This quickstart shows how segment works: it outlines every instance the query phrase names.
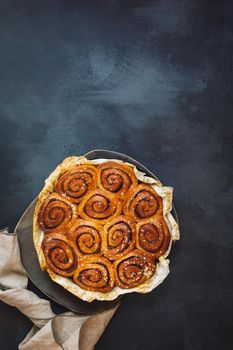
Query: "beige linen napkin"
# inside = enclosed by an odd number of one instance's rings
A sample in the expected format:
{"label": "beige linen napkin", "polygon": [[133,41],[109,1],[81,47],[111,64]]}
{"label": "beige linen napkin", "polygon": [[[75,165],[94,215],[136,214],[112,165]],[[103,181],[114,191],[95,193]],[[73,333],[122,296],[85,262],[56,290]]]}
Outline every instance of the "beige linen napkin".
{"label": "beige linen napkin", "polygon": [[66,312],[59,315],[55,315],[52,310],[49,301],[40,298],[34,293],[27,289],[28,278],[21,262],[17,234],[10,234],[7,229],[0,230],[0,300],[12,306],[16,307],[32,321],[34,325],[26,337],[19,345],[19,350],[43,350],[48,347],[51,350],[92,350],[96,344],[119,305],[109,310],[93,316],[81,316],[71,312]]}

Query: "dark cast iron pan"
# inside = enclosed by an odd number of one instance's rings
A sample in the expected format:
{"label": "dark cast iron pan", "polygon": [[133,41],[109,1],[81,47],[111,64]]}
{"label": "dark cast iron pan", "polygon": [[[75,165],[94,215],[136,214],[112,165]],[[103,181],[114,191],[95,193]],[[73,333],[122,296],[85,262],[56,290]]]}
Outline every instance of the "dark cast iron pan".
{"label": "dark cast iron pan", "polygon": [[[19,243],[22,262],[28,276],[35,286],[51,299],[61,305],[78,314],[85,315],[89,315],[104,311],[113,307],[119,303],[120,297],[113,301],[100,301],[86,302],[78,298],[61,286],[53,281],[51,279],[46,271],[42,271],[40,267],[36,251],[34,247],[32,231],[33,233],[33,216],[37,198],[35,198],[23,214],[15,228],[15,232],[17,233]],[[122,160],[133,164],[141,171],[152,177],[157,179],[155,175],[141,164],[130,157],[120,153],[112,151],[98,149],[89,152],[84,156],[89,159],[104,158],[113,158]],[[178,222],[177,214],[173,205],[173,214]]]}

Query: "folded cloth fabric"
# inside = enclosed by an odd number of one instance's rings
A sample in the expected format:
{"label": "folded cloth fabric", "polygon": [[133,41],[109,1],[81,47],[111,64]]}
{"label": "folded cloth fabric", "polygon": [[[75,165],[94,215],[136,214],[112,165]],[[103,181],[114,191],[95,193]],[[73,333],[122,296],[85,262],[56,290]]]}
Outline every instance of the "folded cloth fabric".
{"label": "folded cloth fabric", "polygon": [[20,350],[43,350],[48,347],[51,350],[71,350],[75,349],[80,350],[92,350],[96,344],[119,305],[111,309],[93,316],[81,316],[71,312],[66,312],[59,315],[55,315],[51,308],[50,302],[40,298],[34,293],[27,289],[28,279],[21,262],[17,234],[10,234],[7,229],[2,229],[0,233],[0,300],[12,306],[16,307],[32,321],[34,325],[26,337],[19,345]]}

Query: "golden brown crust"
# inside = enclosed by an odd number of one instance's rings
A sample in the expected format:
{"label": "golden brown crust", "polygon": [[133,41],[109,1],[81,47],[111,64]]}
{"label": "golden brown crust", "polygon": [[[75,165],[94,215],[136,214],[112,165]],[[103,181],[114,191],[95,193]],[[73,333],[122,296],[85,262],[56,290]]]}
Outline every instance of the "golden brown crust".
{"label": "golden brown crust", "polygon": [[97,187],[97,171],[95,167],[91,165],[87,164],[80,164],[82,165],[77,165],[73,167],[60,176],[57,181],[55,188],[56,192],[71,202],[77,204],[81,202],[84,196],[90,192]]}
{"label": "golden brown crust", "polygon": [[139,223],[137,225],[136,245],[139,250],[149,255],[154,259],[158,259],[167,252],[170,244],[171,238],[170,232],[166,222],[163,217],[164,216],[159,216],[147,222]]}
{"label": "golden brown crust", "polygon": [[77,267],[78,263],[77,257],[71,244],[64,235],[51,233],[44,236],[42,243],[42,248],[45,258],[48,267],[54,272],[59,275],[66,277],[71,277],[74,273]]}
{"label": "golden brown crust", "polygon": [[157,193],[150,185],[144,184],[140,184],[134,189],[128,192],[123,206],[123,212],[125,216],[132,220],[139,221],[150,219],[154,218],[155,216],[162,215],[163,211],[163,206],[161,197]]}
{"label": "golden brown crust", "polygon": [[111,161],[108,161],[98,166],[98,187],[108,192],[122,196],[129,191],[127,190],[133,189],[137,186],[138,182],[134,172],[133,172],[132,168],[127,165]]}
{"label": "golden brown crust", "polygon": [[102,249],[103,233],[103,226],[96,224],[95,222],[84,220],[79,219],[71,228],[68,232],[66,236],[69,241],[73,244],[76,254],[80,257],[87,257],[90,255],[98,256],[103,255]]}
{"label": "golden brown crust", "polygon": [[121,259],[124,256],[131,252],[135,248],[136,228],[135,223],[129,220],[122,215],[122,216],[116,218],[104,226],[103,245],[104,255],[111,260]]}
{"label": "golden brown crust", "polygon": [[68,229],[73,225],[77,217],[77,211],[76,206],[71,203],[56,193],[53,193],[48,195],[42,203],[40,207],[39,214],[39,220],[38,220],[40,228],[46,233],[50,233],[54,232],[64,234],[66,234]]}
{"label": "golden brown crust", "polygon": [[127,288],[133,288],[138,286],[148,280],[154,273],[156,268],[154,260],[147,255],[142,253],[138,250],[134,250],[134,251],[125,256],[121,260],[117,260],[113,263],[113,267],[116,285],[123,289]]}
{"label": "golden brown crust", "polygon": [[122,202],[121,198],[113,195],[107,192],[100,189],[98,189],[91,192],[91,193],[84,197],[83,201],[79,204],[79,213],[80,217],[86,220],[92,220],[97,223],[103,225],[121,214],[122,210]]}
{"label": "golden brown crust", "polygon": [[112,290],[114,286],[114,275],[111,262],[107,258],[101,257],[95,257],[91,256],[93,257],[84,258],[79,261],[78,267],[73,277],[74,282],[82,288],[90,291],[94,291],[104,293],[106,293]]}

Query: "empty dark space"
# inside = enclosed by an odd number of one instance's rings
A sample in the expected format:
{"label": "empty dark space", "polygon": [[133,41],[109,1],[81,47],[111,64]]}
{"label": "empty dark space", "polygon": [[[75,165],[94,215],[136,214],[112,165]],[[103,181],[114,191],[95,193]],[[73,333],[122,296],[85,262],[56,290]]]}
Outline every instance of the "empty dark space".
{"label": "empty dark space", "polygon": [[[132,294],[123,298],[122,304],[97,345],[95,350],[154,350],[158,348],[162,350],[229,350],[233,348],[232,248],[233,244],[231,204],[233,195],[232,176],[233,79],[232,72],[233,38],[232,21],[233,5],[231,1],[178,0],[136,1],[119,0],[85,1],[24,1],[0,0],[0,118],[1,204],[0,227],[8,226],[12,231],[26,208],[42,188],[44,180],[62,159],[69,155],[81,155],[92,149],[101,148],[122,152],[136,159],[155,173],[164,184],[174,187],[174,200],[180,220],[181,239],[174,247],[170,256],[171,273],[162,285],[147,295]],[[0,302],[0,349],[15,350],[30,329],[32,323],[17,310]],[[64,309],[53,302],[53,309],[58,313]],[[29,288],[42,295],[30,282]]]}

